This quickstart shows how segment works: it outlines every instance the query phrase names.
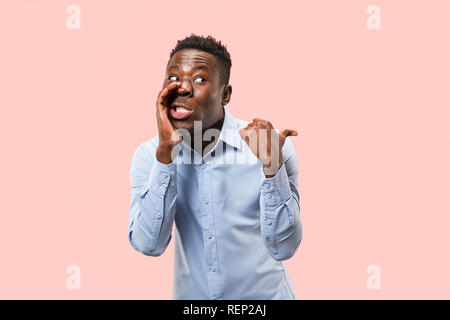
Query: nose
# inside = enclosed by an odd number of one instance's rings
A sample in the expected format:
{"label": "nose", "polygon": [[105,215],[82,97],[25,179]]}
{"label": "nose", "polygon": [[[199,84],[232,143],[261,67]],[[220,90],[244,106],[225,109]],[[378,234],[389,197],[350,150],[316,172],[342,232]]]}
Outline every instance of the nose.
{"label": "nose", "polygon": [[192,94],[192,88],[189,82],[187,81],[183,81],[182,80],[181,85],[177,90],[176,93],[181,96],[188,96]]}

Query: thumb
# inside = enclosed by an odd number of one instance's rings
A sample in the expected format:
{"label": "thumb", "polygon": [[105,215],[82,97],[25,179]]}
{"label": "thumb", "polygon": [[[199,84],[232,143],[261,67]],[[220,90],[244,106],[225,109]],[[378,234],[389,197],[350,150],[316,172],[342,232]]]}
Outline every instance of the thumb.
{"label": "thumb", "polygon": [[283,130],[278,134],[284,139],[289,136],[298,136],[298,132],[296,130],[290,129],[285,129]]}

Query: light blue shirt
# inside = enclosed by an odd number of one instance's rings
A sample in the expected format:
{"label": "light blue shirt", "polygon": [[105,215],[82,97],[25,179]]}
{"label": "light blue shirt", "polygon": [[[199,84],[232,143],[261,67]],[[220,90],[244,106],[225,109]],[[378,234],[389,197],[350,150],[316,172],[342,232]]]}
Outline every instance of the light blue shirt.
{"label": "light blue shirt", "polygon": [[163,253],[171,240],[174,221],[174,247],[175,253],[173,299],[235,299],[239,300],[254,299],[296,299],[288,273],[282,261],[292,257],[297,250],[302,238],[302,225],[300,219],[299,193],[297,184],[298,170],[297,159],[292,142],[287,137],[283,150],[283,164],[274,177],[266,178],[263,172],[263,166],[240,136],[239,129],[245,127],[248,122],[234,118],[225,107],[225,118],[215,147],[203,157],[189,147],[184,141],[177,145],[176,157],[171,164],[163,164],[157,161],[155,154],[159,141],[157,136],[141,144],[134,153],[130,170],[131,194],[129,217],[129,241],[136,250],[150,256],[158,256]]}

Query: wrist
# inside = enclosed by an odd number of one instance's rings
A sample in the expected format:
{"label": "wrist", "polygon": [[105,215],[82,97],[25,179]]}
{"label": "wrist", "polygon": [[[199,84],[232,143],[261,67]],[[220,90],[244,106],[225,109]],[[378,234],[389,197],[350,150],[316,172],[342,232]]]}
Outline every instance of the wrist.
{"label": "wrist", "polygon": [[263,165],[263,171],[266,178],[271,178],[275,176],[283,164],[283,159],[281,153],[280,154],[279,159],[271,159],[267,162],[268,163]]}
{"label": "wrist", "polygon": [[172,152],[173,148],[177,145],[162,144],[159,144],[156,150],[156,159],[160,162],[164,164],[168,164],[172,162]]}
{"label": "wrist", "polygon": [[274,177],[281,167],[281,166],[277,168],[265,168],[264,166],[263,171],[266,178],[270,178]]}

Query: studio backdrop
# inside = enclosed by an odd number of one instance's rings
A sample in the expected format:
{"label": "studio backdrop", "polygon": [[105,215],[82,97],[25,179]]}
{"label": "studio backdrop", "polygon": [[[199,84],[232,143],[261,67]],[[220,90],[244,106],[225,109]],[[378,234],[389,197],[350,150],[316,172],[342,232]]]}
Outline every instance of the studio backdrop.
{"label": "studio backdrop", "polygon": [[234,90],[227,108],[235,117],[251,122],[253,118],[269,119],[276,129],[293,128],[299,135],[291,138],[298,160],[298,185],[303,236],[296,255],[284,261],[298,299],[450,299],[450,126],[450,2],[445,0],[253,1],[172,1],[2,0],[0,4],[0,138],[2,147],[0,173],[0,240],[1,244],[0,289],[1,299],[172,299],[174,242],[158,257],[147,256],[133,249],[129,241],[130,169],[133,154],[140,144],[157,136],[155,101],[162,86],[170,52],[179,40],[191,34],[211,35],[226,45],[232,60],[230,82]]}

